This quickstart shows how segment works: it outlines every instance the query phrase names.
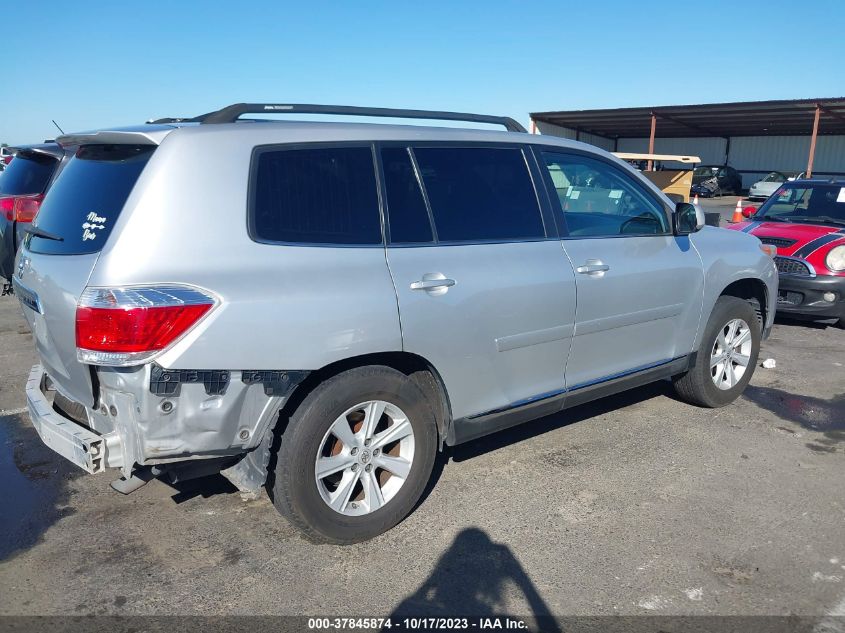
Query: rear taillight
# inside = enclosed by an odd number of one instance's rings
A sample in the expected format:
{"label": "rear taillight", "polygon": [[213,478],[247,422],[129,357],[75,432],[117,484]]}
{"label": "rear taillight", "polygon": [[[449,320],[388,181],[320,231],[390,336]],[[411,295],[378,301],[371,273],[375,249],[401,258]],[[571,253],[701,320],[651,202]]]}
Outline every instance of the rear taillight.
{"label": "rear taillight", "polygon": [[32,222],[36,216],[44,197],[43,193],[37,195],[0,198],[0,210],[8,221]]}
{"label": "rear taillight", "polygon": [[76,312],[76,337],[77,357],[80,362],[99,365],[124,366],[142,364],[186,334],[216,305],[215,299],[196,288],[184,286],[148,286],[120,288],[87,288],[80,298]]}
{"label": "rear taillight", "polygon": [[4,198],[0,198],[0,211],[5,217],[7,221],[15,221],[15,198],[9,197]]}

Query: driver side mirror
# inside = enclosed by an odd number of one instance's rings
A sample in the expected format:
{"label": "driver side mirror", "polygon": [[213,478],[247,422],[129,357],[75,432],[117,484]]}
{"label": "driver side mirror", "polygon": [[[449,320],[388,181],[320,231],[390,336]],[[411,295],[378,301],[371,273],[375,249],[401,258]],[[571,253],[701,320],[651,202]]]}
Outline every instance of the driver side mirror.
{"label": "driver side mirror", "polygon": [[701,230],[705,225],[705,219],[704,212],[696,205],[688,203],[680,202],[676,206],[673,216],[674,230],[675,235],[687,235]]}
{"label": "driver side mirror", "polygon": [[752,206],[748,206],[742,209],[742,216],[746,218],[750,218],[751,217],[756,213],[757,209],[757,207]]}

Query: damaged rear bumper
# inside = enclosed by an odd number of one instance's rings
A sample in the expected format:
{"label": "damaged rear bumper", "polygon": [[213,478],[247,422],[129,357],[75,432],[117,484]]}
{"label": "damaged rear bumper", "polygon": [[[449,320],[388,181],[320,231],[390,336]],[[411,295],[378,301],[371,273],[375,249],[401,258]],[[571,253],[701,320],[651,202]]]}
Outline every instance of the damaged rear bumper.
{"label": "damaged rear bumper", "polygon": [[56,391],[49,388],[49,380],[41,365],[36,365],[31,369],[26,386],[27,406],[32,423],[43,442],[53,450],[84,470],[92,474],[103,472],[106,467],[121,468],[123,464],[120,438],[117,433],[100,434],[58,413],[53,407],[53,399]]}
{"label": "damaged rear bumper", "polygon": [[273,372],[242,370],[208,372],[168,370],[152,365],[131,368],[96,368],[98,401],[95,407],[81,407],[74,414],[62,415],[65,408],[60,399],[54,407],[55,387],[41,364],[31,369],[26,389],[29,412],[35,427],[44,443],[61,455],[89,473],[97,473],[109,468],[120,468],[126,480],[141,469],[162,471],[190,461],[232,463],[222,457],[233,457],[237,463],[221,472],[242,490],[256,491],[264,484],[273,426],[284,403],[307,372]]}

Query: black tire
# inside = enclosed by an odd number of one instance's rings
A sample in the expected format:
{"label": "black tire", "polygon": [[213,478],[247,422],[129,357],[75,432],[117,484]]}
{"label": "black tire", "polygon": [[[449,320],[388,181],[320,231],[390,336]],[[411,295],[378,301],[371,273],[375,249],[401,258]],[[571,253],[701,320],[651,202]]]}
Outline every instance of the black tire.
{"label": "black tire", "polygon": [[[696,357],[695,364],[686,373],[673,377],[673,383],[677,394],[685,401],[702,407],[715,408],[727,405],[739,397],[752,377],[758,359],[761,337],[761,329],[757,314],[752,304],[745,300],[729,296],[722,296],[717,301],[707,323]],[[716,386],[710,372],[710,359],[717,337],[722,329],[733,319],[743,319],[748,325],[751,333],[752,347],[746,371],[733,387],[723,390]]]}
{"label": "black tire", "polygon": [[[303,401],[291,416],[279,444],[272,486],[268,491],[277,510],[314,542],[341,544],[350,544],[370,539],[392,528],[411,512],[420,498],[430,477],[437,450],[436,417],[424,393],[415,382],[400,372],[386,366],[369,366],[345,371],[318,385]],[[413,430],[415,447],[409,474],[393,498],[373,512],[359,516],[348,516],[331,509],[320,495],[315,478],[315,462],[323,439],[334,421],[351,407],[370,400],[382,400],[399,407],[407,416]]]}

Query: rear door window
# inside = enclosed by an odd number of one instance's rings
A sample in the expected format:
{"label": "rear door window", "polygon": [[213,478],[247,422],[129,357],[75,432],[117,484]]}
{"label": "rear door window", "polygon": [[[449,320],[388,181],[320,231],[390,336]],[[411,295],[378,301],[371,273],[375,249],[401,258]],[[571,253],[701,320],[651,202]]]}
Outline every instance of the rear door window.
{"label": "rear door window", "polygon": [[54,157],[37,153],[27,153],[19,152],[6,167],[0,178],[0,196],[17,196],[39,194],[44,192],[59,162]]}
{"label": "rear door window", "polygon": [[155,148],[149,145],[93,145],[80,148],[63,169],[52,186],[39,211],[35,223],[40,230],[62,239],[50,239],[29,234],[26,239],[29,250],[38,253],[65,255],[94,253],[102,249],[131,191]]}
{"label": "rear door window", "polygon": [[537,196],[521,148],[483,147],[414,147],[414,152],[425,187],[439,242],[514,241],[545,238],[545,233]]}
{"label": "rear door window", "polygon": [[285,149],[263,148],[257,152],[253,176],[250,224],[252,237],[260,241],[307,244],[344,245],[376,245],[382,243],[381,224],[372,148],[340,146]]}

